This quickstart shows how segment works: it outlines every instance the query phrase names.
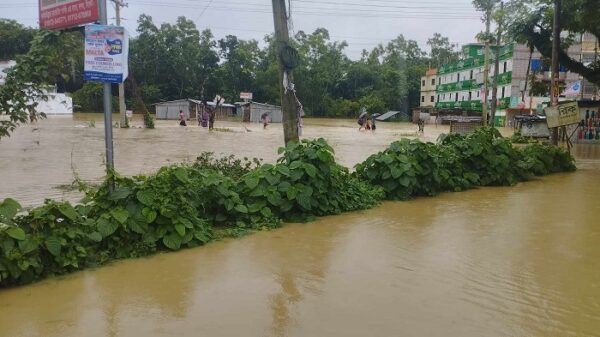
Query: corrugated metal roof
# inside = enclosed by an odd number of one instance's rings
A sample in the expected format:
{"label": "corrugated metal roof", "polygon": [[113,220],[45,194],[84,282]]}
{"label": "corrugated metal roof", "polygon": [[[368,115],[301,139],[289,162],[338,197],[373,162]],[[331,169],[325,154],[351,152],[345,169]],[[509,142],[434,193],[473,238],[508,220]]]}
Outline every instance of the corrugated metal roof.
{"label": "corrugated metal roof", "polygon": [[381,121],[387,120],[388,119],[400,113],[400,111],[388,111],[388,112],[380,116],[376,117],[376,120]]}
{"label": "corrugated metal roof", "polygon": [[[182,102],[186,101],[191,102],[197,104],[202,104],[202,101],[194,99],[178,99],[180,100],[176,100],[161,102],[153,104],[159,106],[160,105],[174,103]],[[219,106],[230,108],[235,108],[236,106],[232,104],[222,104]],[[215,103],[211,101],[207,101],[208,106],[213,106],[217,105]]]}

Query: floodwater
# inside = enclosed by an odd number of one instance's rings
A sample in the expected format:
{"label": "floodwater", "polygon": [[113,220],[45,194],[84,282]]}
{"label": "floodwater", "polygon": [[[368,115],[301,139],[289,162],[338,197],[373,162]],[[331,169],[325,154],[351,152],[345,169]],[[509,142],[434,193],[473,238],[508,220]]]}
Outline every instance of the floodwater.
{"label": "floodwater", "polygon": [[[104,128],[102,114],[76,114],[72,116],[52,116],[35,124],[17,128],[12,137],[0,139],[0,199],[10,197],[27,206],[41,204],[46,198],[76,201],[82,196],[69,187],[77,175],[82,179],[92,183],[101,181],[105,168]],[[199,154],[206,151],[214,152],[218,155],[234,155],[261,158],[268,162],[273,162],[278,158],[277,149],[283,145],[283,132],[280,124],[271,124],[265,131],[259,123],[249,124],[216,121],[216,127],[226,129],[231,132],[211,132],[190,122],[189,127],[180,127],[177,121],[157,121],[155,130],[143,129],[141,118],[136,115],[132,124],[136,129],[114,129],[114,149],[115,167],[120,174],[129,176],[144,173],[151,173],[168,164],[194,161]],[[339,162],[350,168],[370,155],[384,149],[392,142],[403,136],[417,136],[417,125],[405,123],[379,123],[376,133],[357,131],[358,125],[352,120],[310,119],[305,122],[304,138],[325,137],[334,148]],[[435,141],[440,133],[449,131],[447,126],[426,126],[422,139]],[[118,120],[118,115],[114,115],[113,120]]]}
{"label": "floodwater", "polygon": [[[277,230],[257,233],[240,239],[217,242],[199,248],[118,263],[18,288],[0,290],[0,336],[66,336],[137,336],[258,336],[375,336],[600,336],[600,196],[596,185],[600,179],[600,153],[594,146],[582,146],[574,149],[582,168],[574,173],[553,175],[512,187],[486,188],[403,202],[387,202],[372,210],[322,218],[312,223],[287,225]],[[225,144],[253,157],[280,144],[279,133],[255,135],[263,131],[256,127],[251,133],[203,135],[199,130],[181,131],[188,140],[201,138],[196,144],[203,144],[210,137],[237,145]],[[342,162],[349,166],[369,154],[353,152],[352,139],[341,139],[344,134],[353,135],[361,150],[376,150],[385,145],[373,139],[394,138],[394,131],[383,132],[379,135],[358,134],[343,122],[327,121],[334,132],[334,144]],[[157,154],[173,153],[154,144],[157,153],[146,153],[150,145],[146,144],[128,154],[137,159],[146,158],[152,165],[128,164],[131,171],[151,169]],[[142,129],[137,137],[125,138],[119,129],[118,143],[144,143],[149,137]],[[170,148],[175,153],[178,145],[191,151],[190,145],[173,143]],[[124,166],[128,162],[121,157],[116,163]],[[158,131],[163,140],[173,139]],[[206,145],[207,149],[218,149],[215,145]]]}

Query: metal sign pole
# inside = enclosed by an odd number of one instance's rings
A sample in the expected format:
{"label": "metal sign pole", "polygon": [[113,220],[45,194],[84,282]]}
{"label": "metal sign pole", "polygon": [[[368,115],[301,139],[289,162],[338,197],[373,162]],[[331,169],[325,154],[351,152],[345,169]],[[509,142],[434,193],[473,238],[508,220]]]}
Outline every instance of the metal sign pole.
{"label": "metal sign pole", "polygon": [[[109,193],[112,193],[114,189],[114,180],[112,176],[110,176],[114,170],[113,145],[112,122],[112,104],[111,83],[103,83],[104,91],[104,97],[103,101],[104,109],[105,144],[106,150],[106,167],[109,178],[108,187]],[[100,23],[104,25],[108,24],[107,15],[107,4],[106,0],[99,0],[100,12]]]}

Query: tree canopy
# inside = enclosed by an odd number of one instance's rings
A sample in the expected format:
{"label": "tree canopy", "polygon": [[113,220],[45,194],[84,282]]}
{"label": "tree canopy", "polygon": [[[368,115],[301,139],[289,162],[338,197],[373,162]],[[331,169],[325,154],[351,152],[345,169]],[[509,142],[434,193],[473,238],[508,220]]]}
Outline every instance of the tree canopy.
{"label": "tree canopy", "polygon": [[[561,36],[561,49],[559,53],[559,63],[568,69],[579,74],[591,82],[600,85],[600,60],[586,65],[577,57],[570,57],[567,52],[568,47],[577,39],[577,35],[586,33],[591,34],[600,40],[600,7],[597,0],[562,0],[561,5],[560,20],[563,33]],[[510,21],[509,26],[511,35],[515,40],[528,43],[534,46],[544,57],[551,58],[552,50],[552,29],[554,9],[552,0],[513,0],[509,3]]]}
{"label": "tree canopy", "polygon": [[[130,70],[147,105],[162,101],[183,98],[211,99],[218,94],[224,96],[228,102],[236,102],[243,91],[253,92],[255,101],[275,104],[279,104],[279,79],[273,35],[266,35],[263,40],[243,40],[231,34],[217,40],[209,29],[199,30],[193,21],[180,17],[173,23],[155,24],[149,15],[141,15],[138,20],[137,35],[130,40]],[[428,54],[416,42],[401,35],[385,44],[380,44],[371,50],[363,50],[361,59],[352,60],[346,55],[348,42],[333,40],[326,28],[319,28],[312,32],[298,31],[290,42],[299,51],[300,63],[294,72],[297,95],[309,116],[344,117],[355,116],[361,107],[365,107],[371,112],[384,112],[388,110],[408,111],[412,107],[418,106],[420,101],[420,79],[429,66],[436,66],[454,59],[458,56],[446,38],[437,33],[427,42],[431,50]],[[0,31],[0,51],[9,58],[17,57],[17,61],[40,59],[35,65],[45,67],[44,78],[34,78],[41,84],[58,84],[59,92],[72,92],[76,106],[87,111],[101,111],[101,86],[83,82],[83,38],[81,32],[59,33],[48,33],[25,27],[13,21],[2,20],[0,24],[9,28]],[[33,69],[25,63],[16,67],[25,73],[23,81],[12,82],[15,86],[30,77]],[[133,99],[132,86],[126,86],[127,105],[135,107],[137,102]],[[16,115],[10,106],[0,106],[0,113]],[[11,87],[12,92],[7,88],[0,88],[3,97],[10,97],[16,88]],[[8,48],[8,41],[21,41]]]}

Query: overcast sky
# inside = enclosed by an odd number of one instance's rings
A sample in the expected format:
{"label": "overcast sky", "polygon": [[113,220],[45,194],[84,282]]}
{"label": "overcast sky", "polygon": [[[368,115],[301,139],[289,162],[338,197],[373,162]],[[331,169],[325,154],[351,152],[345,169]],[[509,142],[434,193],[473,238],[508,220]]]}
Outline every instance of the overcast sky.
{"label": "overcast sky", "polygon": [[[325,1],[313,0],[291,0],[291,11],[294,33],[300,30],[311,32],[320,26],[328,29],[333,40],[344,40],[348,42],[347,55],[354,59],[359,58],[362,48],[370,49],[380,43],[385,43],[402,33],[405,38],[416,40],[422,48],[426,49],[426,42],[436,31],[448,37],[452,43],[463,44],[472,42],[476,34],[484,28],[470,0],[332,0]],[[270,0],[127,0],[129,6],[122,11],[123,24],[134,36],[137,25],[137,19],[141,13],[151,15],[157,25],[163,22],[173,23],[179,15],[195,21],[200,30],[210,28],[217,39],[230,34],[241,38],[262,40],[265,35],[273,31],[273,21]],[[37,0],[0,0],[0,18],[11,18],[29,26],[38,26]],[[114,7],[109,4],[109,21],[114,22]]]}

